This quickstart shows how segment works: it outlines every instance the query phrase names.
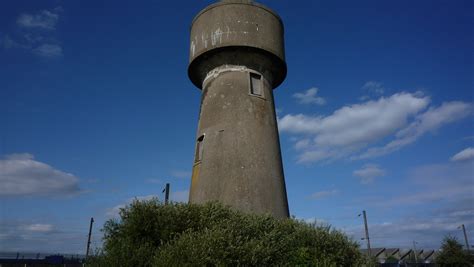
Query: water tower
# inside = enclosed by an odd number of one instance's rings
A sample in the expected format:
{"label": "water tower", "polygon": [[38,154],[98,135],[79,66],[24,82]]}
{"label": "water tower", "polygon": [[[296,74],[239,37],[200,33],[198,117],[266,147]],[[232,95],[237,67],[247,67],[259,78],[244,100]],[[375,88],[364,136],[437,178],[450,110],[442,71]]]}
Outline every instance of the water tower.
{"label": "water tower", "polygon": [[278,218],[288,217],[289,213],[280,148],[273,94],[273,90],[283,82],[287,72],[284,50],[284,33],[282,20],[274,11],[260,4],[249,1],[235,1],[221,1],[204,8],[194,19],[191,26],[190,47],[190,61],[188,71],[189,78],[195,86],[202,90],[202,94],[190,193],[190,203],[204,203],[210,201],[217,201],[243,211],[257,213],[269,213]]}

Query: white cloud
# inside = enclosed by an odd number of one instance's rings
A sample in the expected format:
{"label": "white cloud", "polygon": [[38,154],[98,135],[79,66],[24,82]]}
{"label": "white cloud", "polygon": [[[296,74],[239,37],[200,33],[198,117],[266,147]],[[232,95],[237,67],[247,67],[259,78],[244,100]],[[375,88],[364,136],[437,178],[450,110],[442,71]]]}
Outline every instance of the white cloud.
{"label": "white cloud", "polygon": [[328,225],[328,222],[326,220],[314,217],[310,217],[312,218],[297,218],[297,220],[302,221],[309,224],[323,225]]}
{"label": "white cloud", "polygon": [[385,89],[382,83],[381,82],[373,81],[368,81],[363,85],[362,89],[378,95],[382,95],[384,93]]}
{"label": "white cloud", "polygon": [[394,140],[381,147],[374,147],[369,149],[361,155],[353,158],[356,159],[362,159],[371,158],[387,154],[398,150],[403,147],[416,141],[420,137],[426,133],[435,131],[446,124],[451,123],[464,118],[472,113],[472,104],[463,102],[456,101],[454,102],[445,102],[439,107],[432,107],[424,113],[418,115],[411,124],[397,132],[396,137]]}
{"label": "white cloud", "polygon": [[333,196],[339,194],[339,190],[334,189],[332,190],[322,191],[316,192],[312,194],[311,194],[310,198],[313,199],[319,199],[328,197]]}
{"label": "white cloud", "polygon": [[[432,132],[449,123],[462,119],[471,113],[472,104],[463,102],[445,102],[439,107],[431,107],[427,110],[430,103],[430,98],[418,92],[414,93],[401,92],[388,97],[381,97],[377,100],[372,100],[339,108],[330,115],[324,116],[297,114],[287,114],[278,120],[279,131],[296,135],[295,148],[300,151],[298,162],[302,163],[337,159],[347,157],[354,159],[372,158],[393,152],[415,141],[425,133]],[[387,144],[381,147],[369,147],[386,138],[393,138]],[[366,147],[370,148],[361,155],[356,155]]]}
{"label": "white cloud", "polygon": [[314,87],[309,89],[303,93],[296,93],[292,96],[297,99],[299,103],[304,104],[311,104],[324,105],[326,102],[324,98],[317,96],[318,91],[319,89]]}
{"label": "white cloud", "polygon": [[73,195],[79,193],[78,178],[71,174],[56,169],[44,163],[35,160],[32,154],[15,154],[7,155],[4,159],[0,159],[0,196],[22,196],[45,195]]}
{"label": "white cloud", "polygon": [[171,174],[173,177],[180,178],[189,178],[191,177],[191,173],[190,171],[182,170],[175,170],[171,172]]}
{"label": "white cloud", "polygon": [[405,194],[399,194],[392,198],[384,197],[383,201],[373,201],[378,206],[387,207],[407,205],[423,205],[429,203],[434,203],[438,202],[451,201],[464,198],[473,198],[474,194],[474,182],[472,178],[474,171],[474,166],[468,162],[451,163],[425,165],[417,167],[409,173],[409,180],[411,183],[409,192]]}
{"label": "white cloud", "polygon": [[43,44],[33,49],[33,52],[38,55],[40,56],[52,58],[54,57],[58,57],[62,56],[62,48],[60,45],[56,44]]}
{"label": "white cloud", "polygon": [[9,35],[5,35],[0,37],[0,47],[2,47],[6,49],[14,48],[19,46],[19,44],[12,39]]}
{"label": "white cloud", "polygon": [[[413,240],[419,242],[418,248],[429,249],[435,249],[439,247],[444,236],[451,234],[463,240],[462,232],[458,227],[464,223],[468,229],[474,229],[474,183],[472,176],[474,169],[472,162],[462,161],[464,162],[449,162],[419,166],[408,172],[407,179],[400,179],[398,187],[394,187],[374,198],[368,197],[350,200],[352,204],[350,210],[354,210],[363,206],[368,212],[369,229],[372,247],[390,247],[409,248]],[[337,216],[332,218],[322,217],[333,225],[342,225],[344,231],[357,240],[365,236],[362,218],[356,219],[355,214],[347,216],[346,211]],[[396,214],[389,214],[398,208],[402,209]]]}
{"label": "white cloud", "polygon": [[474,148],[472,147],[470,147],[465,149],[451,157],[451,161],[465,161],[474,159]]}
{"label": "white cloud", "polygon": [[380,177],[385,176],[386,172],[386,171],[380,168],[375,164],[366,164],[360,169],[354,171],[352,175],[360,177],[360,182],[363,184],[367,184],[372,183],[375,179],[376,178]]}
{"label": "white cloud", "polygon": [[59,17],[58,13],[51,11],[47,10],[43,10],[36,14],[22,14],[18,17],[17,22],[18,25],[25,28],[39,28],[47,30],[54,30],[58,21]]}
{"label": "white cloud", "polygon": [[172,191],[171,193],[170,200],[174,202],[188,202],[189,196],[189,190],[184,190],[180,191]]}
{"label": "white cloud", "polygon": [[[420,243],[416,246],[420,249],[438,249],[444,236],[449,233],[461,237],[461,231],[457,229],[460,223],[461,216],[455,216],[451,217],[440,214],[432,214],[428,213],[420,216],[403,217],[395,221],[389,222],[375,223],[371,223],[369,229],[372,247],[385,247],[406,248],[411,246],[412,239]],[[346,233],[355,239],[359,239],[364,236],[364,230],[362,226],[354,226],[346,229]],[[474,224],[474,220],[472,218],[462,218],[467,227],[472,227]]]}
{"label": "white cloud", "polygon": [[[382,212],[377,218],[369,215],[371,223],[370,230],[374,246],[397,247],[404,247],[412,240],[417,240],[422,248],[438,248],[445,234],[456,234],[461,237],[462,232],[456,228],[463,222],[469,228],[474,227],[474,205],[474,182],[471,177],[474,172],[474,166],[468,162],[435,164],[420,166],[408,173],[408,184],[403,184],[390,194],[386,194],[382,197],[360,199],[369,210],[376,210],[383,211],[392,210],[396,207],[403,207],[403,211],[413,211],[415,214],[404,214],[397,220],[387,223],[376,222],[386,218],[386,212]],[[355,227],[346,231],[353,236],[363,237],[363,227]]]}
{"label": "white cloud", "polygon": [[[35,220],[5,218],[0,219],[0,251],[27,251],[31,251],[40,252],[43,257],[45,253],[56,253],[59,251],[63,253],[82,253],[84,249],[83,242],[75,242],[78,240],[84,240],[87,236],[87,229],[83,228],[82,230],[72,229],[70,223],[61,227],[60,225],[41,222]],[[92,237],[93,249],[101,238],[101,233],[94,233]],[[78,225],[72,227],[77,229]],[[40,251],[37,249],[41,247]]]}
{"label": "white cloud", "polygon": [[16,48],[26,50],[38,56],[50,58],[59,57],[63,55],[63,49],[56,37],[57,34],[56,29],[62,10],[61,6],[52,9],[39,11],[37,14],[22,14],[17,18],[16,22],[18,30],[14,31],[11,35],[7,34],[0,38],[0,47],[6,49]]}
{"label": "white cloud", "polygon": [[[106,216],[111,217],[118,217],[121,209],[125,208],[126,204],[120,204],[111,208],[106,211]],[[127,204],[129,204],[128,202]]]}
{"label": "white cloud", "polygon": [[[413,239],[419,242],[418,248],[427,249],[438,249],[445,234],[451,234],[463,239],[462,232],[458,227],[463,222],[469,230],[474,227],[474,213],[473,200],[472,196],[467,198],[462,198],[443,203],[436,203],[431,206],[425,206],[420,210],[406,203],[398,205],[403,208],[404,212],[395,216],[391,216],[387,213],[387,209],[392,212],[393,208],[382,207],[381,209],[373,207],[386,201],[386,197],[381,198],[376,201],[364,201],[364,205],[367,209],[368,213],[369,229],[372,247],[400,248],[402,249],[411,248]],[[324,221],[331,225],[341,225],[341,230],[345,232],[355,240],[359,240],[360,244],[365,248],[366,242],[359,239],[365,236],[363,222],[362,218],[355,217],[355,215],[341,214],[342,215],[330,218],[318,218],[318,221]],[[315,221],[315,218],[309,218],[305,220],[311,222]]]}
{"label": "white cloud", "polygon": [[424,190],[420,190],[408,195],[404,195],[379,203],[380,206],[387,206],[394,207],[392,206],[411,205],[424,205],[428,203],[436,202],[441,201],[446,198],[449,198],[457,194],[460,196],[463,196],[469,194],[473,194],[474,192],[470,187],[466,187],[466,185],[453,185],[443,188],[437,188],[436,191]]}
{"label": "white cloud", "polygon": [[157,195],[147,195],[143,196],[138,196],[131,198],[127,199],[124,203],[117,205],[111,208],[106,211],[106,216],[111,217],[118,217],[119,215],[120,210],[124,208],[131,203],[136,200],[141,201],[145,201],[149,200],[154,199],[154,198],[159,199],[159,196]]}
{"label": "white cloud", "polygon": [[294,149],[300,150],[304,149],[311,145],[311,140],[307,138],[299,140],[297,140],[294,146],[296,148]]}
{"label": "white cloud", "polygon": [[163,182],[163,181],[159,179],[155,179],[151,178],[153,179],[148,179],[147,178],[146,183],[157,184],[162,184]]}
{"label": "white cloud", "polygon": [[355,104],[343,107],[335,111],[330,116],[312,116],[301,114],[296,115],[288,114],[279,119],[278,123],[280,131],[295,134],[303,135],[305,139],[311,138],[311,145],[307,145],[300,156],[299,162],[309,162],[344,157],[358,150],[391,134],[393,134],[402,127],[406,125],[409,119],[423,110],[427,107],[430,101],[429,97],[423,96],[419,94],[406,93],[402,92],[388,97],[382,97],[376,101],[369,101],[359,104]]}
{"label": "white cloud", "polygon": [[40,232],[42,233],[49,232],[53,231],[53,227],[54,228],[52,224],[32,224],[28,225],[24,225],[22,228],[25,230],[33,232]]}
{"label": "white cloud", "polygon": [[415,114],[424,109],[429,104],[429,97],[423,97],[408,93],[400,93],[387,98],[382,97],[377,101],[371,101],[361,104],[356,104],[340,108],[330,115],[325,117],[321,116],[309,116],[301,114],[295,115],[288,114],[279,120],[279,127],[281,131],[285,132],[307,134],[314,134],[314,140],[317,145],[330,146],[341,146],[365,144],[374,140],[377,140],[389,134],[394,132],[402,126],[406,124],[408,117]]}
{"label": "white cloud", "polygon": [[[119,215],[120,209],[124,208],[135,200],[143,201],[150,200],[155,198],[159,200],[164,201],[164,196],[157,195],[151,194],[153,195],[138,196],[131,198],[127,199],[124,203],[117,205],[111,208],[106,211],[106,216],[111,217],[118,217]],[[188,190],[183,190],[181,191],[171,191],[170,196],[170,201],[175,202],[188,202],[189,192]]]}
{"label": "white cloud", "polygon": [[321,161],[333,159],[337,159],[345,156],[346,154],[351,152],[341,151],[339,152],[335,150],[324,150],[324,148],[317,148],[313,146],[299,155],[298,163],[305,163]]}

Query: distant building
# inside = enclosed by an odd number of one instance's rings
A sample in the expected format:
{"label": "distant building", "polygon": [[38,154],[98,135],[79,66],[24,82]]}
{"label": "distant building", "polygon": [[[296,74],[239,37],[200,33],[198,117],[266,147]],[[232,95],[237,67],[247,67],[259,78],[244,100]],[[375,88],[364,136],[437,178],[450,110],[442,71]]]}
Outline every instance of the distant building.
{"label": "distant building", "polygon": [[[415,251],[411,249],[387,248],[371,248],[371,255],[376,258],[376,261],[381,264],[381,266],[388,266],[392,267],[399,266],[422,266],[426,267],[430,266],[434,266],[435,259],[437,252],[434,250],[424,250],[422,249],[416,250],[416,258],[415,255]],[[361,249],[361,254],[367,255],[367,249]]]}

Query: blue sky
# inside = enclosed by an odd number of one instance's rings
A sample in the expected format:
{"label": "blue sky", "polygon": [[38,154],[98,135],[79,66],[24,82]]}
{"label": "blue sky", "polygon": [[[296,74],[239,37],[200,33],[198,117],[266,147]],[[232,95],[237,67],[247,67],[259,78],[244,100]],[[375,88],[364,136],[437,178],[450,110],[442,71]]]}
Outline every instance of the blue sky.
{"label": "blue sky", "polygon": [[[290,213],[297,218],[328,223],[359,240],[363,236],[362,219],[356,215],[367,209],[372,247],[410,247],[414,239],[420,248],[437,248],[444,235],[449,234],[462,238],[458,225],[465,224],[474,243],[474,176],[473,79],[474,23],[473,2],[468,0],[450,1],[386,1],[353,1],[261,1],[279,13],[285,23],[285,40],[288,74],[285,82],[274,91],[277,110]],[[212,1],[177,2],[173,1],[19,1],[0,2],[0,251],[15,251],[84,253],[89,219],[95,217],[93,247],[100,246],[100,228],[104,221],[115,216],[119,208],[134,198],[163,197],[161,191],[165,183],[171,183],[172,200],[187,201],[201,92],[190,83],[186,72],[189,47],[189,27],[193,16]]]}

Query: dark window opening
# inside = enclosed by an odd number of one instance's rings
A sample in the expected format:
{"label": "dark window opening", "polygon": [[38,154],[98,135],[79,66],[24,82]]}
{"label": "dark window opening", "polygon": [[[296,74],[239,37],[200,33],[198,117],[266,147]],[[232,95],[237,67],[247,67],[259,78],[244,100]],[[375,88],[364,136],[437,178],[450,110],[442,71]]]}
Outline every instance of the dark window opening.
{"label": "dark window opening", "polygon": [[202,160],[203,150],[203,145],[204,135],[201,135],[197,140],[196,147],[195,162],[200,162]]}
{"label": "dark window opening", "polygon": [[253,95],[259,96],[263,96],[263,89],[261,75],[256,74],[254,73],[250,73],[250,93]]}

